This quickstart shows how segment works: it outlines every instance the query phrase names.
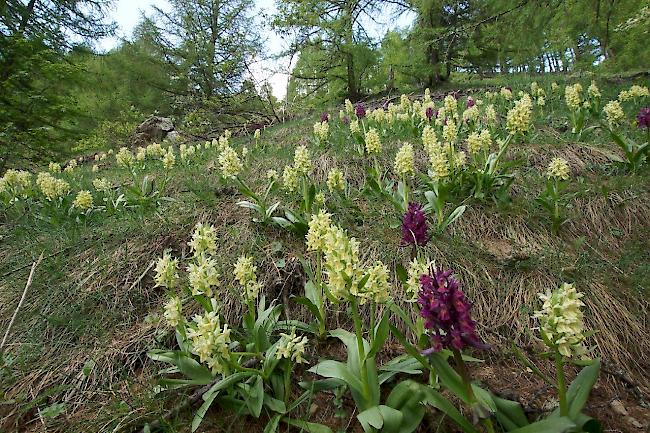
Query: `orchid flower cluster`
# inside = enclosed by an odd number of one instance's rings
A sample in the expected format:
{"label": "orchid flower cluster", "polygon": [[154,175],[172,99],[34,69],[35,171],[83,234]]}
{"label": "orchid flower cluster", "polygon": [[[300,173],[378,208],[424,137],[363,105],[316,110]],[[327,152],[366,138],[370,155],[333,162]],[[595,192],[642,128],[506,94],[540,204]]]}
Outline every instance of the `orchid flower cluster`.
{"label": "orchid flower cluster", "polygon": [[568,162],[562,158],[553,158],[550,162],[546,171],[546,188],[540,195],[537,200],[548,213],[551,220],[551,230],[553,234],[557,234],[561,226],[568,221],[565,210],[570,196],[564,193],[571,175],[571,170]]}
{"label": "orchid flower cluster", "polygon": [[370,301],[376,304],[384,304],[390,300],[390,286],[388,280],[388,268],[379,260],[372,266],[365,267],[360,263],[359,254],[359,242],[354,238],[349,237],[345,231],[331,222],[331,215],[322,210],[319,214],[313,215],[309,225],[309,230],[306,236],[308,250],[322,252],[324,256],[324,274],[326,278],[326,287],[333,299],[339,302],[354,300],[360,304]]}
{"label": "orchid flower cluster", "polygon": [[420,307],[420,313],[424,320],[424,327],[430,331],[430,335],[432,346],[430,350],[437,352],[445,348],[452,350],[462,351],[465,347],[485,348],[476,333],[476,323],[471,319],[470,314],[471,305],[460,288],[458,281],[453,278],[451,270],[435,270],[432,275],[424,274],[420,275],[420,282],[421,288],[418,294],[418,303]]}
{"label": "orchid flower cluster", "polygon": [[[17,204],[29,206],[35,203],[41,205],[42,210],[47,209],[49,213],[53,215],[62,210],[79,218],[87,215],[94,209],[94,201],[92,193],[87,190],[79,190],[76,194],[72,195],[72,187],[69,181],[55,175],[61,176],[61,166],[56,163],[51,163],[48,171],[39,172],[34,180],[32,173],[26,171],[9,169],[0,179],[0,202],[6,205]],[[62,175],[71,175],[69,170]]]}
{"label": "orchid flower cluster", "polygon": [[[603,107],[604,120],[600,124],[601,128],[609,133],[612,140],[623,152],[625,159],[620,159],[630,171],[636,171],[647,162],[650,151],[650,107],[640,105],[650,100],[650,92],[647,87],[632,85],[630,89],[621,91],[617,100],[610,101]],[[629,129],[622,130],[621,126],[628,126],[634,123],[640,133],[639,138],[634,138],[634,133]],[[626,111],[637,110],[634,121],[627,121]]]}
{"label": "orchid flower cluster", "polygon": [[[220,276],[214,256],[216,252],[216,231],[213,226],[200,223],[196,226],[189,244],[193,261],[186,266],[187,286],[181,285],[178,271],[179,263],[178,259],[173,258],[167,250],[155,264],[155,286],[168,288],[173,294],[164,306],[164,317],[168,324],[177,329],[181,336],[185,337],[192,353],[199,357],[199,361],[207,366],[213,374],[229,374],[229,358],[230,330],[227,324],[222,324],[218,315],[219,305],[213,289],[220,286]],[[205,313],[195,315],[192,321],[186,320],[182,313],[183,301],[174,291],[179,287],[188,295],[193,297],[204,307]]]}
{"label": "orchid flower cluster", "polygon": [[[290,326],[279,320],[283,305],[267,305],[253,256],[241,255],[233,267],[233,276],[241,296],[240,301],[249,308],[243,315],[241,326],[232,326],[223,319],[220,297],[224,294],[216,261],[217,232],[215,226],[199,223],[195,228],[188,244],[192,258],[185,269],[186,279],[179,276],[179,261],[166,251],[154,266],[156,287],[165,287],[171,295],[163,310],[164,321],[176,331],[178,350],[151,350],[148,355],[155,360],[170,363],[176,367],[172,370],[184,375],[183,379],[161,380],[162,384],[173,383],[174,387],[191,384],[219,386],[219,392],[210,391],[204,398],[203,414],[217,397],[231,403],[236,402],[246,408],[244,413],[259,418],[263,407],[278,421],[291,422],[290,412],[300,404],[293,402],[293,371],[296,365],[308,363],[309,338],[297,334],[295,326]],[[203,310],[189,319],[184,316],[184,305],[194,300]],[[196,428],[203,419],[200,409],[192,424]],[[308,390],[297,402],[312,394]]]}
{"label": "orchid flower cluster", "polygon": [[[576,412],[567,390],[564,371],[564,366],[571,358],[580,358],[583,362],[587,360],[588,351],[584,344],[586,339],[583,308],[585,304],[582,300],[584,295],[578,291],[573,284],[563,283],[559,288],[539,295],[543,303],[541,309],[535,312],[534,316],[539,322],[539,331],[543,341],[551,351],[551,355],[555,358],[556,376],[556,387],[559,399],[559,415],[564,417],[573,416],[570,412]],[[595,383],[598,372],[599,363],[597,359],[583,370],[575,380],[588,382],[582,386],[589,390]],[[579,420],[574,421],[585,423],[584,419]],[[534,367],[534,371],[539,371],[538,367]],[[589,373],[591,377],[585,378]],[[572,383],[571,388],[575,387]]]}
{"label": "orchid flower cluster", "polygon": [[[592,80],[591,84],[587,88],[586,93],[580,83],[565,86],[565,103],[570,112],[571,132],[580,138],[586,129],[588,116],[598,118],[601,105],[602,94],[596,82]],[[606,112],[617,109],[612,105],[605,107]]]}
{"label": "orchid flower cluster", "polygon": [[[218,314],[220,307],[218,287],[222,286],[215,256],[216,252],[216,230],[214,226],[200,223],[195,227],[189,244],[192,260],[186,267],[187,283],[183,284],[179,275],[179,260],[172,257],[168,250],[155,264],[155,278],[156,287],[164,287],[173,293],[164,308],[164,317],[167,323],[189,339],[192,353],[198,356],[200,361],[208,366],[214,374],[229,374],[229,349],[231,328],[226,324],[222,324]],[[239,257],[233,268],[233,275],[241,289],[243,303],[249,306],[253,319],[256,314],[255,306],[258,300],[262,286],[257,277],[257,268],[252,257],[246,255]],[[180,288],[184,296],[194,298],[203,308],[206,313],[197,315],[189,322],[183,315],[183,300],[175,291]],[[289,353],[294,361],[304,362],[303,356],[306,339],[296,340],[295,329],[292,336],[293,346],[289,346],[286,334],[282,339],[284,343],[284,353]]]}

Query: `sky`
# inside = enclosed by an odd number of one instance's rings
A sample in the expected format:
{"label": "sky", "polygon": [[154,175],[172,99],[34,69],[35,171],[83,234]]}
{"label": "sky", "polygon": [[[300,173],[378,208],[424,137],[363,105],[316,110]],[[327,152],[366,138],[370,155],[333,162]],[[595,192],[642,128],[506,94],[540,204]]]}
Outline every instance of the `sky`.
{"label": "sky", "polygon": [[[153,14],[153,5],[164,9],[169,6],[166,0],[116,0],[111,13],[111,19],[117,23],[118,27],[116,36],[99,40],[97,45],[100,50],[107,51],[118,45],[121,39],[130,38],[133,30],[141,18],[142,14],[149,15]],[[267,81],[271,84],[274,96],[280,99],[284,98],[289,77],[287,73],[290,66],[287,58],[275,61],[267,60],[259,61],[251,65],[254,80],[260,85]],[[379,40],[388,29],[403,28],[409,26],[415,17],[411,14],[404,14],[396,20],[382,24],[367,20],[363,24],[370,36]],[[265,54],[275,55],[287,48],[287,43],[275,32],[265,29],[261,36],[265,41]],[[275,0],[255,0],[256,13],[263,12],[271,16],[275,11]],[[388,19],[388,13],[382,13],[384,17]]]}

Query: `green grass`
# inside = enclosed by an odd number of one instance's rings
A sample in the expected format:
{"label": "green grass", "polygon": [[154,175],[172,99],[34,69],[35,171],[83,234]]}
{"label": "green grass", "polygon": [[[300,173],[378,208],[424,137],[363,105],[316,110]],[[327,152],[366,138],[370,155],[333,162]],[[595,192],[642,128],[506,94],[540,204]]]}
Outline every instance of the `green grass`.
{"label": "green grass", "polygon": [[[179,161],[164,195],[173,200],[162,202],[155,212],[126,211],[114,215],[92,214],[85,222],[67,218],[55,225],[32,214],[0,213],[0,325],[4,330],[23,290],[30,264],[42,253],[47,257],[40,265],[11,333],[0,376],[0,386],[8,402],[0,406],[0,427],[9,431],[38,421],[35,410],[66,399],[66,413],[53,420],[55,429],[70,431],[107,431],[137,425],[157,414],[179,397],[174,393],[154,394],[155,378],[160,366],[146,358],[146,350],[173,345],[172,335],[157,319],[168,294],[154,285],[150,264],[168,248],[179,258],[188,255],[187,241],[197,221],[217,226],[219,259],[225,287],[232,287],[232,265],[241,253],[253,254],[259,264],[260,277],[269,293],[300,288],[282,288],[282,265],[306,254],[303,240],[285,231],[252,223],[249,212],[234,205],[242,198],[235,188],[221,181],[214,149],[183,165]],[[535,119],[535,130],[527,142],[512,145],[508,158],[518,161],[516,176],[508,203],[470,202],[468,211],[446,234],[432,241],[426,249],[438,264],[455,268],[475,305],[474,314],[485,338],[499,348],[504,338],[530,343],[529,314],[537,307],[536,293],[556,287],[561,281],[572,281],[586,294],[588,324],[600,331],[594,338],[597,351],[638,377],[647,365],[643,358],[650,346],[646,322],[649,276],[650,195],[647,169],[634,175],[608,161],[607,154],[618,152],[601,131],[591,131],[578,143],[567,128],[563,94],[548,98],[543,114]],[[330,147],[317,149],[310,143],[315,116],[271,127],[262,134],[263,147],[254,149],[250,137],[234,138],[235,147],[250,146],[249,164],[243,176],[256,191],[264,187],[266,171],[290,164],[297,144],[311,145],[315,181],[324,186],[327,171],[336,165],[347,173],[353,201],[363,210],[360,214],[329,201],[335,219],[362,243],[367,260],[383,260],[393,271],[397,263],[407,264],[409,251],[399,247],[400,231],[393,224],[400,219],[389,204],[363,196],[364,162],[345,132],[334,125]],[[554,156],[566,157],[577,174],[569,189],[577,195],[567,210],[570,220],[557,237],[551,236],[548,222],[534,198],[542,191],[546,164]],[[93,177],[106,177],[120,186],[132,183],[129,172],[115,167],[111,157],[98,175],[91,172],[89,164],[78,170],[75,189],[90,188]],[[423,158],[419,137],[391,133],[383,138],[384,150],[379,163],[390,168],[401,141],[413,142]],[[509,84],[517,91],[531,81],[527,77],[498,78],[462,84],[463,89]],[[602,85],[603,101],[614,98],[623,86]],[[276,191],[273,197],[284,204],[297,202],[299,196]],[[233,300],[226,314],[234,319],[241,309]],[[540,84],[566,80],[561,76],[538,77]],[[164,176],[160,167],[146,169],[158,181]],[[227,302],[236,298],[225,288],[219,296]],[[91,359],[96,365],[86,375],[83,370]]]}

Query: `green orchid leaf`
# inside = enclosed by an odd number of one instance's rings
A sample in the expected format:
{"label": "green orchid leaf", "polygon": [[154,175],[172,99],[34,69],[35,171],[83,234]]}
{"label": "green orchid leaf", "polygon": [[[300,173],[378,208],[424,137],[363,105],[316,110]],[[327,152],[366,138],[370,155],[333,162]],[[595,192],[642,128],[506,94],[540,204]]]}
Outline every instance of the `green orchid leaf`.
{"label": "green orchid leaf", "polygon": [[174,364],[179,368],[180,372],[197,383],[203,385],[210,383],[214,378],[211,371],[206,367],[200,364],[194,359],[187,354],[180,352],[174,353]]}
{"label": "green orchid leaf", "polygon": [[480,433],[467,418],[462,415],[454,405],[437,391],[429,387],[424,391],[425,395],[424,402],[436,408],[444,413],[448,416],[466,433]]}
{"label": "green orchid leaf", "polygon": [[390,330],[389,323],[390,310],[386,307],[380,321],[376,325],[373,331],[374,334],[372,344],[370,350],[366,356],[369,357],[374,357],[377,352],[383,347],[389,335]]}
{"label": "green orchid leaf", "polygon": [[492,395],[492,398],[496,405],[497,410],[496,415],[497,419],[502,426],[508,431],[528,425],[529,422],[520,404],[514,401],[508,400]]}
{"label": "green orchid leaf", "polygon": [[438,375],[444,386],[467,404],[470,404],[471,402],[461,378],[455,370],[451,367],[443,356],[437,353],[432,353],[429,358],[429,361],[434,370]]}
{"label": "green orchid leaf", "polygon": [[570,385],[566,395],[569,407],[569,417],[572,419],[576,418],[582,411],[587,401],[591,391],[598,378],[600,369],[600,359],[595,359],[592,364],[582,369]]}
{"label": "green orchid leaf", "polygon": [[332,433],[332,430],[328,427],[322,424],[309,422],[302,420],[290,418],[282,418],[282,421],[288,424],[310,433]]}
{"label": "green orchid leaf", "polygon": [[191,431],[194,432],[197,430],[204,418],[208,410],[212,404],[214,400],[218,394],[217,392],[212,392],[206,400],[204,395],[204,403],[200,406],[192,420],[191,425]]}
{"label": "green orchid leaf", "polygon": [[272,417],[267,424],[264,429],[263,433],[276,433],[278,430],[279,423],[282,417],[282,415],[278,414]]}
{"label": "green orchid leaf", "polygon": [[264,399],[263,397],[264,405],[272,411],[277,413],[284,414],[288,411],[284,402],[273,397],[267,394],[264,394]]}
{"label": "green orchid leaf", "polygon": [[359,377],[351,372],[350,371],[347,365],[341,362],[332,360],[325,360],[308,370],[308,371],[319,375],[325,377],[339,379],[346,383],[351,389],[361,393],[362,389],[361,381]]}
{"label": "green orchid leaf", "polygon": [[535,422],[524,427],[509,431],[509,433],[562,433],[571,431],[577,426],[568,418],[564,417],[550,418],[551,417]]}

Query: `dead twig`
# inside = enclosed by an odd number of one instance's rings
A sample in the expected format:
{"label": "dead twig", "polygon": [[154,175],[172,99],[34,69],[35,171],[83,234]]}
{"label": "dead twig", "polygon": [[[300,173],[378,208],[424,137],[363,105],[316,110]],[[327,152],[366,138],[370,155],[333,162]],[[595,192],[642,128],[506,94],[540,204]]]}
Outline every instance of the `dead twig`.
{"label": "dead twig", "polygon": [[27,292],[32,283],[33,277],[37,266],[39,265],[43,258],[43,253],[41,253],[38,260],[33,263],[23,292],[15,311],[14,312],[8,326],[3,338],[2,342],[0,344],[0,352],[1,352],[6,342],[19,311],[26,297]]}

